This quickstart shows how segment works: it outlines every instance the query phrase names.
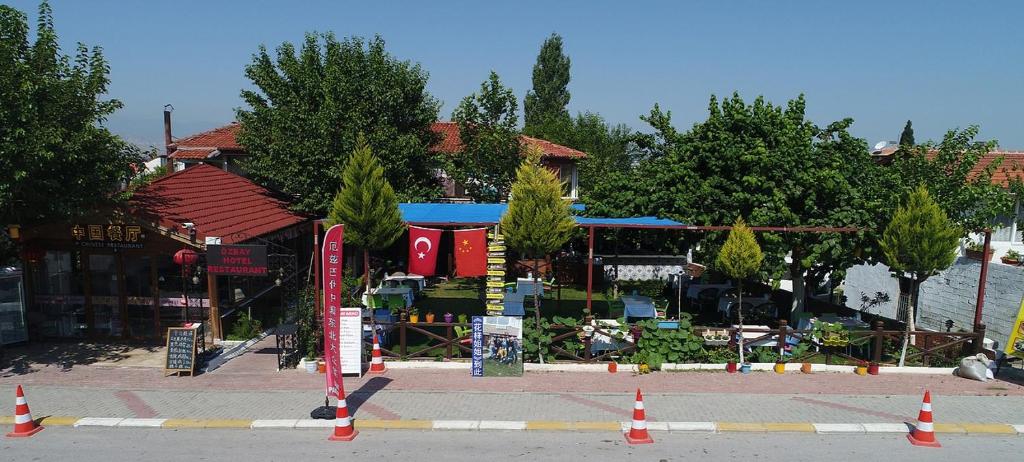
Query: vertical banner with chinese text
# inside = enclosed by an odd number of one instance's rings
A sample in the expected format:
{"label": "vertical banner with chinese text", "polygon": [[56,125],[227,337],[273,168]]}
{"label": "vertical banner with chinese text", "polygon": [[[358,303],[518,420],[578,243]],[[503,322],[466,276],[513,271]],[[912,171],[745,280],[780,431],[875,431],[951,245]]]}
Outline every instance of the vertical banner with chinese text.
{"label": "vertical banner with chinese text", "polygon": [[327,230],[324,240],[322,252],[322,273],[324,304],[324,356],[326,364],[327,396],[337,396],[342,386],[342,373],[340,345],[340,316],[342,300],[342,277],[343,271],[342,256],[344,225],[335,225]]}
{"label": "vertical banner with chinese text", "polygon": [[483,317],[475,315],[472,319],[472,377],[481,377],[484,375],[483,366]]}

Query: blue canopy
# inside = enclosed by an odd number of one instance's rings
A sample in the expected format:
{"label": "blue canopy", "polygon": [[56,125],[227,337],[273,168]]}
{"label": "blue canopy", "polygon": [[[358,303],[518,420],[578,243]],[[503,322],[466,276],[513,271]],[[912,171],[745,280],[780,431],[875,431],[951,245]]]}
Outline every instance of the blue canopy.
{"label": "blue canopy", "polygon": [[[508,203],[400,203],[399,207],[404,220],[412,225],[427,226],[490,226],[498,223],[508,208]],[[575,217],[578,226],[617,227],[646,227],[659,228],[684,226],[677,221],[653,217],[613,218]],[[580,212],[584,209],[583,204],[574,204],[573,209]]]}

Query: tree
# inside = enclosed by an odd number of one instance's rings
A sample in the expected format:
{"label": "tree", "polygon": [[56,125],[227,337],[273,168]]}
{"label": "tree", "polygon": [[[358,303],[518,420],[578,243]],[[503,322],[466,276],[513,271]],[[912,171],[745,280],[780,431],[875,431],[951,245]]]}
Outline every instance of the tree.
{"label": "tree", "polygon": [[437,120],[440,103],[425,91],[428,75],[419,65],[397,59],[386,51],[383,39],[377,37],[367,42],[360,38],[349,38],[339,41],[330,33],[317,35],[310,33],[298,52],[293,44],[286,42],[276,49],[276,62],[262,45],[244,71],[256,89],[242,91],[241,96],[249,107],[236,111],[241,128],[238,138],[249,154],[244,169],[259,182],[295,196],[295,208],[324,215],[329,208],[341,170],[361,133],[386,168],[386,177],[403,200],[431,199],[441,193],[434,170],[439,164],[435,156],[427,152],[437,139],[429,127]]}
{"label": "tree", "polygon": [[517,103],[512,90],[503,86],[498,75],[492,71],[487,81],[481,84],[480,91],[464,98],[453,113],[453,119],[458,123],[463,149],[452,160],[454,178],[466,186],[467,195],[480,202],[494,202],[506,200],[517,168],[521,161],[519,134],[517,127]]}
{"label": "tree", "polygon": [[532,79],[533,89],[527,92],[524,102],[525,133],[532,136],[550,140],[552,131],[556,131],[571,122],[569,114],[566,108],[571,96],[567,88],[570,78],[571,60],[564,54],[562,37],[553,32],[542,45],[533,69]]}
{"label": "tree", "polygon": [[32,224],[65,220],[104,206],[116,204],[125,195],[116,193],[132,175],[132,166],[141,161],[142,151],[112,134],[103,124],[106,118],[123,105],[116,99],[102,99],[107,90],[109,67],[100,47],[87,48],[84,44],[79,44],[73,57],[60,53],[51,7],[45,1],[40,4],[34,43],[29,44],[27,15],[11,7],[0,4],[0,223]]}
{"label": "tree", "polygon": [[752,231],[746,224],[742,217],[738,217],[729,233],[727,238],[717,257],[717,265],[724,273],[737,281],[737,290],[738,300],[735,306],[737,311],[739,326],[739,354],[740,362],[744,363],[743,338],[743,324],[742,309],[743,281],[759,272],[763,257],[762,251]]}
{"label": "tree", "polygon": [[345,238],[349,243],[364,249],[364,269],[367,295],[371,286],[371,276],[369,260],[369,252],[385,249],[397,240],[405,230],[405,225],[398,207],[398,200],[392,187],[384,176],[384,170],[374,155],[366,140],[360,137],[342,173],[342,187],[334,198],[328,218],[328,225],[345,224]]}
{"label": "tree", "polygon": [[903,366],[910,333],[914,330],[914,319],[917,308],[919,287],[927,278],[950,266],[955,260],[962,231],[949,219],[947,215],[929,195],[928,189],[921,185],[909,195],[904,205],[897,209],[882,236],[880,243],[887,264],[896,275],[909,278],[911,282],[911,300],[908,304],[907,328],[899,365]]}
{"label": "tree", "polygon": [[[516,180],[512,187],[512,193],[507,212],[500,222],[500,229],[509,247],[534,260],[534,274],[538,275],[537,259],[560,248],[567,242],[575,228],[575,220],[571,217],[570,202],[562,198],[561,184],[555,174],[540,164],[541,152],[536,149],[529,149],[526,158],[516,172]],[[540,326],[541,308],[538,295],[535,291],[534,298],[536,325]]]}
{"label": "tree", "polygon": [[610,173],[628,171],[636,163],[638,154],[632,141],[632,132],[625,124],[609,125],[601,115],[589,112],[579,114],[564,124],[550,125],[544,134],[543,139],[585,152],[587,156],[578,162],[578,187],[584,196],[591,190],[599,186]]}
{"label": "tree", "polygon": [[915,145],[914,133],[911,120],[908,120],[900,135],[899,142],[899,146],[911,146]]}

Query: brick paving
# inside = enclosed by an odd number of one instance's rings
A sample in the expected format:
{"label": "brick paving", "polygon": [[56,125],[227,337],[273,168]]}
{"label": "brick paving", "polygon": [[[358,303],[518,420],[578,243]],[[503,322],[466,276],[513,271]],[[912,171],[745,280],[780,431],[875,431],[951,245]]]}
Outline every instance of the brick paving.
{"label": "brick paving", "polygon": [[[628,419],[635,389],[642,387],[650,420],[655,421],[816,422],[821,423],[914,421],[924,388],[932,390],[937,422],[1024,423],[1024,388],[1019,381],[996,380],[985,383],[941,375],[886,374],[866,377],[835,373],[799,374],[756,373],[745,375],[720,372],[663,372],[640,376],[594,372],[531,372],[520,378],[471,378],[467,370],[393,369],[381,376],[345,379],[351,413],[362,419],[609,421]],[[214,372],[192,377],[164,377],[160,368],[83,365],[34,365],[30,371],[0,370],[0,398],[13,395],[16,384],[24,384],[34,416],[63,415],[90,417],[273,419],[307,419],[311,410],[323,402],[323,376],[296,370],[276,371],[276,357],[267,339]],[[0,408],[0,416],[10,412]]]}

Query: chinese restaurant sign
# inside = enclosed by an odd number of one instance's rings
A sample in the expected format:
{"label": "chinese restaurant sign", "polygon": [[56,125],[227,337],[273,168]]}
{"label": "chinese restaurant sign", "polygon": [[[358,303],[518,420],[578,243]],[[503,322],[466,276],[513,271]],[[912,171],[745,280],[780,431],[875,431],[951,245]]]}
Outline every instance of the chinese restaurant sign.
{"label": "chinese restaurant sign", "polygon": [[342,385],[341,342],[341,306],[342,276],[343,272],[342,263],[343,239],[344,229],[342,225],[335,225],[328,229],[325,236],[321,255],[322,261],[322,275],[324,306],[323,324],[324,332],[324,357],[326,364],[327,396],[337,396]]}
{"label": "chinese restaurant sign", "polygon": [[71,227],[70,233],[77,246],[87,247],[131,249],[143,249],[143,235],[141,226],[118,224],[76,224]]}
{"label": "chinese restaurant sign", "polygon": [[210,274],[217,275],[246,276],[264,276],[268,275],[267,262],[267,248],[263,245],[207,245],[207,265]]}

